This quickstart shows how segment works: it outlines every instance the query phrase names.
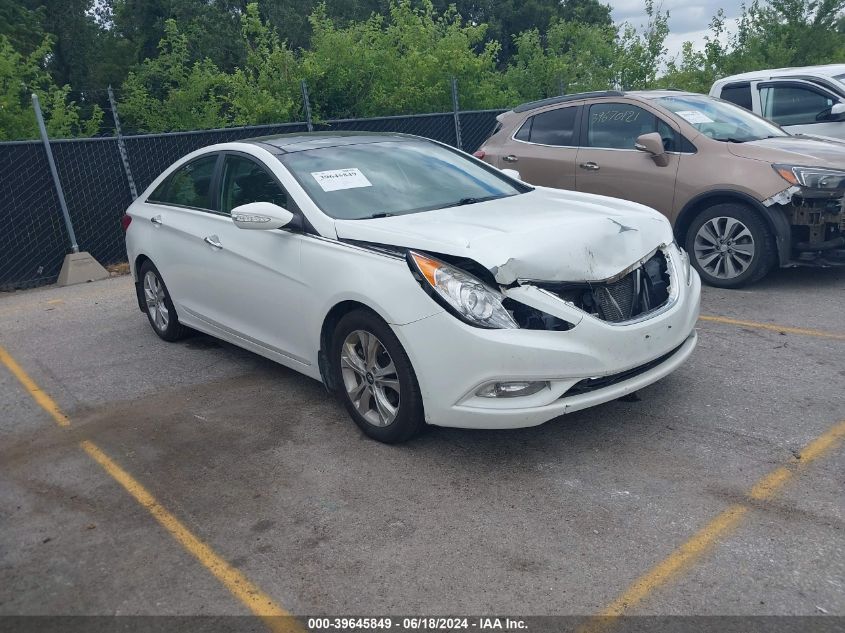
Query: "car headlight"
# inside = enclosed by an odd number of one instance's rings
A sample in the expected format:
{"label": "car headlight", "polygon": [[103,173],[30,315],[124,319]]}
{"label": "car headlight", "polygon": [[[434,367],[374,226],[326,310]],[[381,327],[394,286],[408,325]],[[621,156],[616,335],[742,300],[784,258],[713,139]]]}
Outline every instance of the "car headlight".
{"label": "car headlight", "polygon": [[845,188],[845,170],[811,167],[783,165],[772,165],[776,172],[785,180],[793,185],[798,185],[809,188],[827,190]]}
{"label": "car headlight", "polygon": [[503,296],[469,273],[441,261],[419,253],[411,251],[408,258],[413,270],[419,273],[420,281],[424,288],[436,299],[457,316],[469,324],[483,328],[500,329],[519,328],[517,324],[502,304]]}

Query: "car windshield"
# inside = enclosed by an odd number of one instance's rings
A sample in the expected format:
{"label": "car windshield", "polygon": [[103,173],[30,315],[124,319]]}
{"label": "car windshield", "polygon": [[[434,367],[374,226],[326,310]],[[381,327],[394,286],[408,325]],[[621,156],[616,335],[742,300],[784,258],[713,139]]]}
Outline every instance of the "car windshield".
{"label": "car windshield", "polygon": [[705,96],[687,95],[679,95],[656,98],[654,102],[681,117],[703,134],[716,140],[728,142],[744,142],[773,137],[787,136],[788,134],[775,125],[734,104]]}
{"label": "car windshield", "polygon": [[317,206],[326,214],[336,219],[365,219],[413,213],[451,206],[456,206],[516,195],[528,191],[492,168],[485,167],[449,149],[425,140],[391,140],[313,149],[283,154],[278,157],[302,186]]}

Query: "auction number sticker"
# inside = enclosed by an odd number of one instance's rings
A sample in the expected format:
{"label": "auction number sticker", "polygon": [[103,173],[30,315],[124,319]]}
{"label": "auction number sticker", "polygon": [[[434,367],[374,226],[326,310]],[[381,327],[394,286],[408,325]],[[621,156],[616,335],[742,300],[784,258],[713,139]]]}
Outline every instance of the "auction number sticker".
{"label": "auction number sticker", "polygon": [[676,114],[684,119],[691,124],[696,125],[694,124],[714,123],[713,119],[712,119],[702,112],[697,110],[690,110],[686,111],[677,111]]}
{"label": "auction number sticker", "polygon": [[369,187],[373,185],[358,168],[346,168],[317,172],[310,173],[325,192],[356,188]]}

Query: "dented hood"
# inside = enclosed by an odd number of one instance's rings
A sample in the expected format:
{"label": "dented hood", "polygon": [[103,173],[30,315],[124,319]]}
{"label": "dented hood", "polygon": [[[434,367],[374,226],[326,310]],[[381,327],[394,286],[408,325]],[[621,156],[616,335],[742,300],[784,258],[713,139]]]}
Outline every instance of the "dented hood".
{"label": "dented hood", "polygon": [[668,219],[653,210],[641,205],[613,198],[553,189],[538,188],[531,192],[506,198],[462,206],[398,216],[366,220],[336,220],[338,238],[410,248],[428,252],[470,258],[492,271],[499,283],[506,285],[517,279],[578,282],[604,280],[619,274],[661,246],[674,240]]}

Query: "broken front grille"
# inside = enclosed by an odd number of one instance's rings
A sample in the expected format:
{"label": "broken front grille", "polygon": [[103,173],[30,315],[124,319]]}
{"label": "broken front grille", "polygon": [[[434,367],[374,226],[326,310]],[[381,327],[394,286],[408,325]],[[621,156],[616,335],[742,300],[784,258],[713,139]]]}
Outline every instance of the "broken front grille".
{"label": "broken front grille", "polygon": [[605,321],[617,323],[640,317],[664,305],[669,299],[669,278],[667,261],[662,251],[658,250],[655,254],[639,266],[622,277],[611,282],[567,283],[537,283],[536,285],[573,304],[577,307]]}

